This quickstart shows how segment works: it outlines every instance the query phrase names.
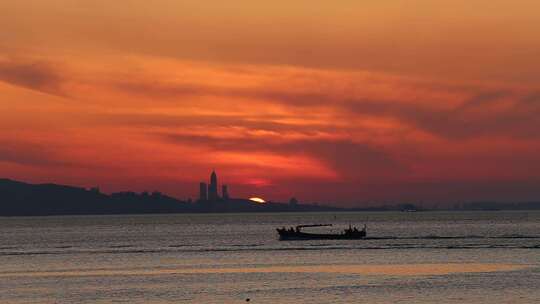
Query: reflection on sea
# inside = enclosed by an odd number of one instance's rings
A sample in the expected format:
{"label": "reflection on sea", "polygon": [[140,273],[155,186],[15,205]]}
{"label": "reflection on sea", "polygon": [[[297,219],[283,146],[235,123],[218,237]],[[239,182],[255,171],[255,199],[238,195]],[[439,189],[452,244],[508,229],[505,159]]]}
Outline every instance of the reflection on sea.
{"label": "reflection on sea", "polygon": [[366,265],[351,264],[347,265],[320,265],[300,266],[296,265],[282,266],[270,266],[260,265],[256,267],[198,268],[191,268],[165,269],[161,268],[149,269],[114,269],[46,271],[8,272],[0,273],[0,277],[71,277],[94,276],[149,276],[179,274],[225,274],[230,273],[234,274],[251,273],[314,273],[372,275],[403,276],[442,275],[456,273],[468,273],[489,272],[522,270],[531,267],[527,265],[492,264],[466,263],[468,264],[420,264]]}
{"label": "reflection on sea", "polygon": [[[540,303],[540,212],[467,212],[365,213],[232,214],[52,217],[38,218],[0,218],[0,303],[20,304],[25,303],[148,303],[153,304],[176,303],[244,303],[248,297],[251,303],[294,304],[345,303],[487,303]],[[352,225],[368,224],[368,239],[281,242],[277,238],[276,227],[332,222],[337,230]]]}

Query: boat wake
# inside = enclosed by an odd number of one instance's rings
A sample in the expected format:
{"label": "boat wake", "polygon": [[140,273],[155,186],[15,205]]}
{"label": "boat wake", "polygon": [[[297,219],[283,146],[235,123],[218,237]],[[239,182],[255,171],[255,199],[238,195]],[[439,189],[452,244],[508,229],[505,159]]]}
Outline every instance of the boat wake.
{"label": "boat wake", "polygon": [[510,235],[490,236],[471,235],[457,236],[440,236],[436,235],[416,236],[406,236],[402,237],[392,236],[370,237],[363,238],[366,240],[422,240],[445,239],[540,239],[540,236],[523,235],[514,234]]}
{"label": "boat wake", "polygon": [[181,243],[171,244],[154,247],[141,246],[136,244],[120,244],[99,248],[80,248],[66,244],[59,246],[54,246],[36,249],[31,249],[23,247],[9,246],[0,247],[0,256],[35,255],[61,255],[84,254],[142,254],[167,253],[228,252],[263,251],[326,250],[386,250],[419,249],[461,249],[465,250],[470,249],[540,249],[540,236],[512,234],[514,235],[484,236],[473,235],[455,236],[442,236],[432,235],[403,237],[393,236],[369,237],[359,240],[328,240],[293,242],[295,243],[274,241],[266,243],[241,243],[222,245],[210,245],[203,243]]}

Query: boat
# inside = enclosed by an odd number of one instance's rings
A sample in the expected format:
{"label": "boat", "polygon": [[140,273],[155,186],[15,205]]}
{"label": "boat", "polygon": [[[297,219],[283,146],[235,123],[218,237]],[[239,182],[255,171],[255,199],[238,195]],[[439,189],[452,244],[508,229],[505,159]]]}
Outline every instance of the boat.
{"label": "boat", "polygon": [[295,227],[286,228],[284,227],[276,229],[279,236],[279,240],[285,241],[286,240],[345,240],[362,239],[366,237],[367,233],[367,229],[366,225],[360,230],[355,227],[350,226],[342,232],[337,234],[327,233],[313,233],[303,232],[301,228],[316,227],[321,227],[332,226],[332,224],[313,224],[311,225],[299,225]]}

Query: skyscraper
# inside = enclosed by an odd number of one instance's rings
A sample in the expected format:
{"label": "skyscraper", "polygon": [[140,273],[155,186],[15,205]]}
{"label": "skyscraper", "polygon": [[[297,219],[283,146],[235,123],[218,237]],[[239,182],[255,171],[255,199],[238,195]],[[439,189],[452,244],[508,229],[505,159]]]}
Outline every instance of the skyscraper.
{"label": "skyscraper", "polygon": [[222,185],[222,196],[223,200],[228,200],[229,198],[228,189],[227,185]]}
{"label": "skyscraper", "polygon": [[214,170],[212,173],[210,179],[210,183],[208,187],[208,199],[211,201],[216,201],[219,199],[218,190],[218,185],[217,176]]}
{"label": "skyscraper", "polygon": [[199,200],[202,201],[206,201],[208,200],[207,185],[206,183],[202,182],[200,184],[200,191]]}

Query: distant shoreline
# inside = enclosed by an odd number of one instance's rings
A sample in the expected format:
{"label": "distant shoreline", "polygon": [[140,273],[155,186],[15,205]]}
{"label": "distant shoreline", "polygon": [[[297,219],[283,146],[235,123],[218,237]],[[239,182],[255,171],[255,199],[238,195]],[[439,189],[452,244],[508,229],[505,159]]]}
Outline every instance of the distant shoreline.
{"label": "distant shoreline", "polygon": [[232,198],[224,200],[192,202],[182,201],[163,194],[159,192],[147,193],[123,192],[108,194],[101,193],[98,189],[88,189],[70,186],[51,184],[32,184],[6,179],[0,179],[0,217],[30,216],[93,215],[179,214],[262,213],[304,212],[400,212],[409,213],[439,211],[524,211],[540,210],[540,202],[524,202],[512,203],[490,202],[473,202],[461,204],[452,208],[442,209],[423,208],[410,203],[403,203],[395,205],[358,208],[346,208],[312,204],[269,202],[263,204],[240,198]]}
{"label": "distant shoreline", "polygon": [[[322,214],[323,213],[333,213],[331,214],[340,213],[394,213],[398,214],[405,213],[397,210],[381,210],[377,211],[369,210],[353,210],[345,209],[347,210],[333,211],[292,211],[274,212],[270,211],[236,212],[183,212],[161,213],[111,213],[105,214],[101,213],[91,214],[92,213],[84,214],[54,214],[32,215],[0,215],[0,218],[30,218],[75,217],[79,216],[83,217],[100,216],[108,216],[112,217],[117,216],[157,216],[164,215],[162,216],[173,215],[224,215],[222,214],[230,215],[269,214],[267,215],[276,214],[312,213]],[[474,213],[481,212],[536,212],[540,212],[540,209],[501,210],[456,210],[450,209],[446,210],[442,209],[430,209],[428,210],[424,210],[420,213],[451,213],[470,212]]]}

